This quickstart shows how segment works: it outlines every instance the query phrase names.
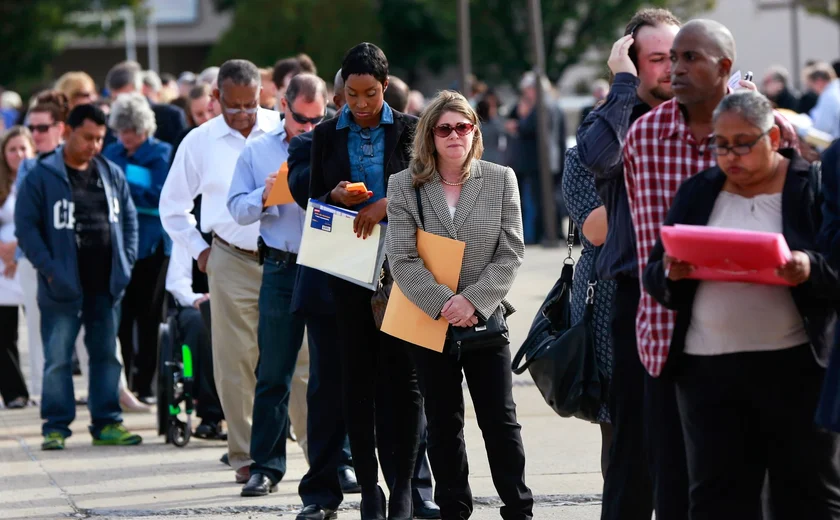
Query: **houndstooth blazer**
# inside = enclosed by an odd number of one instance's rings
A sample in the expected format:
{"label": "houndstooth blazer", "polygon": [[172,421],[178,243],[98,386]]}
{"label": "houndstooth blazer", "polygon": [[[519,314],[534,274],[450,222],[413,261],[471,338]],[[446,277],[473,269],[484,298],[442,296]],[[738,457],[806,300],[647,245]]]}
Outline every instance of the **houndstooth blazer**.
{"label": "houndstooth blazer", "polygon": [[524,256],[523,229],[517,180],[512,169],[484,161],[473,161],[470,176],[463,187],[453,220],[451,216],[439,176],[420,187],[425,224],[421,222],[410,170],[406,170],[391,176],[388,189],[388,222],[386,238],[387,257],[394,279],[408,299],[433,318],[438,318],[444,305],[454,294],[447,286],[438,284],[418,256],[416,245],[416,232],[418,228],[437,235],[466,242],[465,254],[457,291],[474,305],[479,315],[486,319],[502,305],[507,316],[516,310],[506,300]]}

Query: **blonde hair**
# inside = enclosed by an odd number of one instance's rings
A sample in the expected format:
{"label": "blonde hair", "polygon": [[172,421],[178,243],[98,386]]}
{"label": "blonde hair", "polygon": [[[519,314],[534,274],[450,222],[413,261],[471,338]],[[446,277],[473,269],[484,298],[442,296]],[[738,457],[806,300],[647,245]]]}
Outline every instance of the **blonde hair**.
{"label": "blonde hair", "polygon": [[35,148],[35,143],[29,130],[25,127],[19,125],[11,127],[0,139],[0,153],[2,153],[2,157],[0,157],[0,206],[5,203],[15,182],[17,175],[17,171],[12,171],[6,160],[6,148],[12,139],[20,136],[29,142],[31,150],[34,152]]}
{"label": "blonde hair", "polygon": [[63,74],[56,82],[55,89],[62,92],[71,103],[75,95],[89,87],[91,92],[96,93],[96,86],[94,80],[86,73],[82,71],[74,71]]}
{"label": "blonde hair", "polygon": [[446,90],[440,92],[426,107],[416,127],[413,143],[412,155],[409,167],[412,174],[414,187],[420,186],[432,180],[437,174],[437,152],[433,130],[442,116],[447,112],[453,112],[463,115],[474,125],[473,142],[469,153],[462,167],[460,181],[464,180],[469,176],[472,161],[480,159],[484,150],[479,118],[467,99],[461,93]]}

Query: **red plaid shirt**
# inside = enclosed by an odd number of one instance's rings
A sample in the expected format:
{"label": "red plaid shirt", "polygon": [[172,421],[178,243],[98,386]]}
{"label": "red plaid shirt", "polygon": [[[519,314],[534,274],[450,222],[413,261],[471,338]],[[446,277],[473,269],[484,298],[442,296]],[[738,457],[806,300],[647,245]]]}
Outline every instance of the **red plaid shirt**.
{"label": "red plaid shirt", "polygon": [[[640,282],[650,254],[659,236],[659,230],[681,183],[693,175],[716,165],[716,160],[709,147],[712,142],[712,134],[698,142],[691,132],[676,100],[672,99],[639,118],[629,130],[623,151],[625,179],[632,219],[636,237]],[[676,313],[663,307],[643,290],[637,316],[636,333],[640,360],[653,377],[659,376],[668,356]],[[782,147],[798,147],[798,140],[793,128],[784,117],[776,113],[776,123],[782,132]]]}

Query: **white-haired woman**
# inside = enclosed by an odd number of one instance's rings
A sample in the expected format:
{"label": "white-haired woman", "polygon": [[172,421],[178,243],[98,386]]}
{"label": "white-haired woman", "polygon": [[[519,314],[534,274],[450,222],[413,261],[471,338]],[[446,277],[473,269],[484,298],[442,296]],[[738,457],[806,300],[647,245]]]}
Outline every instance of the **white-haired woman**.
{"label": "white-haired woman", "polygon": [[[155,115],[146,99],[139,93],[120,95],[112,105],[108,124],[117,135],[118,141],[105,148],[103,155],[121,167],[125,173],[138,214],[139,238],[137,261],[132,272],[132,278],[124,296],[119,334],[126,371],[131,389],[147,404],[154,402],[151,385],[156,366],[157,335],[164,295],[163,284],[172,243],[163,230],[158,209],[160,194],[169,169],[171,145],[153,138],[156,128]],[[135,323],[137,327],[137,343],[133,332]]]}
{"label": "white-haired woman", "polygon": [[[410,168],[391,177],[388,190],[386,251],[394,279],[408,298],[432,318],[444,317],[451,326],[450,332],[475,326],[481,319],[501,321],[515,310],[506,299],[525,254],[518,187],[513,169],[481,160],[483,145],[478,116],[462,94],[444,90],[427,106],[416,128]],[[415,346],[413,350],[428,423],[428,450],[436,481],[435,497],[443,519],[469,518],[473,507],[464,434],[464,408],[462,382],[465,376],[485,443],[493,482],[502,501],[501,516],[506,520],[523,520],[533,518],[533,497],[524,480],[525,455],[512,394],[511,356],[507,339],[499,337],[462,351],[450,338],[443,354]],[[438,283],[418,255],[416,238],[418,230],[466,242],[466,246],[457,291]]]}

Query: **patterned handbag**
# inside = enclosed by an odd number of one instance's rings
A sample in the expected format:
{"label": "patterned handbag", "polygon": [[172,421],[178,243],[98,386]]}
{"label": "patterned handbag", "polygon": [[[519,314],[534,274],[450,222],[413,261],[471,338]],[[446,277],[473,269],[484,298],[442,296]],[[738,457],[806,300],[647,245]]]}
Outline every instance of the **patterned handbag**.
{"label": "patterned handbag", "polygon": [[377,329],[381,329],[394,281],[389,268],[387,260],[386,260],[380,272],[379,283],[378,287],[371,299],[371,307],[373,316]]}

